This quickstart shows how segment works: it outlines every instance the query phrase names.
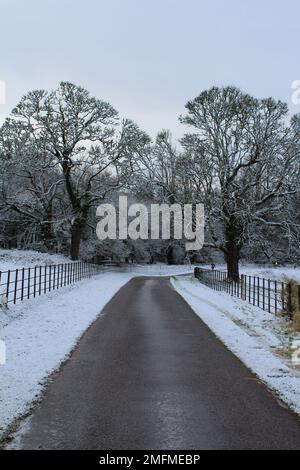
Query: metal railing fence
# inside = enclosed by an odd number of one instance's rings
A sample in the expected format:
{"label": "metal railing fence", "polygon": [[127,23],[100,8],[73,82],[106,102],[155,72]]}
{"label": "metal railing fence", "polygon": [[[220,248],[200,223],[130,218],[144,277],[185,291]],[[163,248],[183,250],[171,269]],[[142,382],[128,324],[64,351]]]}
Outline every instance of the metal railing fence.
{"label": "metal railing fence", "polygon": [[[194,276],[204,284],[218,291],[224,291],[249,303],[271,313],[277,314],[279,311],[288,313],[289,315],[293,314],[288,310],[291,303],[291,288],[289,283],[282,281],[267,279],[256,276],[251,276],[242,274],[236,282],[229,279],[226,271],[212,270],[204,269],[197,267],[194,271]],[[299,302],[300,300],[300,284],[298,287]]]}
{"label": "metal railing fence", "polygon": [[83,279],[88,278],[98,273],[102,270],[101,266],[80,261],[78,262],[49,265],[44,265],[5,271],[0,271],[0,295],[5,298],[7,303],[16,303],[23,300],[33,298],[79,281]]}

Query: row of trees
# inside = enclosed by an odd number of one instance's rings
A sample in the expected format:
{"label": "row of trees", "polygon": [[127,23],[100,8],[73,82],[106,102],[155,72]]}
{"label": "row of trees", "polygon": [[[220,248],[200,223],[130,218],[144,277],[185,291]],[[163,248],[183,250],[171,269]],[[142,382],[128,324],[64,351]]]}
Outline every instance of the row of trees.
{"label": "row of trees", "polygon": [[[130,192],[133,198],[149,202],[186,203],[204,203],[206,214],[206,247],[223,252],[227,263],[231,278],[238,276],[238,263],[242,255],[252,259],[280,260],[298,262],[300,254],[299,180],[300,158],[300,116],[295,116],[289,121],[287,104],[271,99],[260,100],[243,93],[235,87],[215,88],[205,91],[186,105],[187,114],[179,119],[189,130],[176,147],[168,131],[161,131],[154,142],[133,122],[127,119],[120,121],[117,111],[108,103],[92,97],[86,90],[68,82],[61,82],[57,90],[49,92],[42,90],[30,92],[22,99],[0,130],[0,164],[1,168],[0,217],[3,244],[17,244],[27,247],[37,243],[49,249],[55,245],[60,251],[69,247],[71,259],[79,259],[81,241],[104,256],[122,249],[116,242],[106,243],[95,240],[95,212],[100,202],[115,200],[121,191]],[[171,240],[167,245],[158,242],[139,243],[122,243],[126,254],[146,250],[151,254],[163,246],[166,253],[176,242]]]}

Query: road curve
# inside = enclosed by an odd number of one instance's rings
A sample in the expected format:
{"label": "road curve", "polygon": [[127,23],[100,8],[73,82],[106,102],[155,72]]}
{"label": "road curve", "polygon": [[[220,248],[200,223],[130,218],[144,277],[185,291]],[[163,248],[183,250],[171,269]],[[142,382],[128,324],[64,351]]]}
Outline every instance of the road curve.
{"label": "road curve", "polygon": [[28,449],[166,449],[300,449],[300,428],[299,419],[280,404],[265,387],[213,334],[174,290],[166,278],[148,278],[140,277],[132,280],[118,292],[105,308],[103,313],[85,333],[71,357],[54,376],[47,388],[41,403],[35,407],[27,429],[18,440],[17,448]]}

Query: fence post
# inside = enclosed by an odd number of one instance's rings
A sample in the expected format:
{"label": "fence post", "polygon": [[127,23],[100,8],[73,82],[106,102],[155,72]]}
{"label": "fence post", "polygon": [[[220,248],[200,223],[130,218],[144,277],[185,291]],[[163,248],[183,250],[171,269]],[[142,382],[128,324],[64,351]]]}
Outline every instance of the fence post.
{"label": "fence post", "polygon": [[242,300],[244,296],[244,276],[245,275],[241,274],[241,278],[240,291],[240,296]]}
{"label": "fence post", "polygon": [[36,265],[34,268],[34,299],[36,296],[36,278],[37,280],[36,275]]}
{"label": "fence post", "polygon": [[7,278],[6,293],[6,297],[8,303],[9,295],[10,279],[10,270],[8,270],[7,273]]}
{"label": "fence post", "polygon": [[47,266],[45,266],[44,271],[44,294],[46,294],[47,288]]}
{"label": "fence post", "polygon": [[42,279],[42,266],[40,266],[39,269],[39,296],[41,295],[41,291]]}
{"label": "fence post", "polygon": [[54,268],[53,279],[53,290],[55,290],[56,280],[56,265],[54,265],[53,268]]}
{"label": "fence post", "polygon": [[248,302],[251,303],[251,276],[249,276],[249,280],[248,293]]}
{"label": "fence post", "polygon": [[28,268],[28,272],[27,287],[27,297],[29,300],[30,296],[30,290],[31,274],[31,268]]}
{"label": "fence post", "polygon": [[15,279],[14,294],[14,304],[16,304],[17,294],[18,277],[18,269],[16,269],[15,274]]}
{"label": "fence post", "polygon": [[50,264],[49,269],[49,293],[51,290],[51,277],[52,271],[52,267]]}
{"label": "fence post", "polygon": [[60,274],[60,264],[57,265],[58,270],[57,275],[57,289],[59,289]]}
{"label": "fence post", "polygon": [[268,311],[270,314],[271,310],[271,298],[270,296],[271,292],[270,279],[268,279]]}
{"label": "fence post", "polygon": [[22,274],[21,289],[21,301],[23,301],[24,297],[24,284],[25,272],[25,268],[22,268]]}

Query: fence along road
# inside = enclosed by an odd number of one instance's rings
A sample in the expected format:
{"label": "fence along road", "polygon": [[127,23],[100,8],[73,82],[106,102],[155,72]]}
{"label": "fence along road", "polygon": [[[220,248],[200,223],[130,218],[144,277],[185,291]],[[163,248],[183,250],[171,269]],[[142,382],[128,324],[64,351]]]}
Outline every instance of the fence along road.
{"label": "fence along road", "polygon": [[[194,269],[194,276],[207,286],[219,291],[224,291],[266,311],[276,314],[281,311],[286,313],[292,316],[292,291],[291,284],[286,282],[261,278],[257,276],[241,275],[238,281],[229,280],[228,276],[226,271],[202,269],[198,267]],[[298,298],[300,304],[300,285],[296,285]]]}
{"label": "fence along road", "polygon": [[266,388],[213,334],[172,287],[166,278],[151,278],[141,277],[133,279],[117,293],[107,305],[98,320],[85,333],[71,357],[51,380],[40,403],[35,408],[29,424],[12,446],[25,449],[212,449],[300,449],[300,426],[298,417],[281,406]]}
{"label": "fence along road", "polygon": [[74,262],[52,265],[44,265],[5,271],[0,271],[0,295],[4,297],[6,303],[14,303],[42,295],[65,286],[93,276],[101,271],[101,266],[84,262]]}

